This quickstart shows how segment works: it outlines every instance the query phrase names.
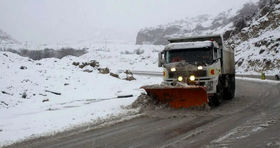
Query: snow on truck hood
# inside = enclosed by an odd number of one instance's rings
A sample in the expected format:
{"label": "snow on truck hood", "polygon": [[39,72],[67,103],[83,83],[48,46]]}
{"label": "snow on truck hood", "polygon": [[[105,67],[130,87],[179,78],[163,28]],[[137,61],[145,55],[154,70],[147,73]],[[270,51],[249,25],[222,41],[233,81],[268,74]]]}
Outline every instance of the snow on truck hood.
{"label": "snow on truck hood", "polygon": [[176,43],[172,43],[167,45],[164,50],[172,50],[183,49],[187,49],[200,48],[213,46],[212,45],[213,42],[211,41],[200,41],[198,42],[188,42]]}

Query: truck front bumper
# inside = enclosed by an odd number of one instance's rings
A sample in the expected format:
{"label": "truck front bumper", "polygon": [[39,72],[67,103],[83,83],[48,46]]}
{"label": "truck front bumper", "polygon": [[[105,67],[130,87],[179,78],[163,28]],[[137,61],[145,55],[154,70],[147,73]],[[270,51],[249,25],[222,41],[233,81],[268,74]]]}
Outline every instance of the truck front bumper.
{"label": "truck front bumper", "polygon": [[[190,86],[194,85],[199,86],[203,86],[207,88],[207,94],[215,94],[216,92],[216,87],[218,83],[218,77],[197,77],[194,82],[182,82],[185,84]],[[175,79],[167,79],[163,82],[166,84],[175,86],[178,81]]]}

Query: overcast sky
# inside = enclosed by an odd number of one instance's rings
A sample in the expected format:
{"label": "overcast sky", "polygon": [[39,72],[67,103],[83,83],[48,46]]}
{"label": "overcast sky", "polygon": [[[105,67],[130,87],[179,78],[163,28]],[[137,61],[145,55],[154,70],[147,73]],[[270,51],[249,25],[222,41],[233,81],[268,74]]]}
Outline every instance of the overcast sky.
{"label": "overcast sky", "polygon": [[94,40],[104,40],[117,39],[134,41],[138,30],[144,27],[149,27],[167,23],[176,20],[188,17],[192,17],[201,14],[209,14],[214,15],[222,11],[227,10],[233,7],[239,7],[246,2],[251,1],[255,2],[256,0],[0,0],[0,29],[6,32],[16,39],[22,42],[29,41],[39,43],[55,43],[63,41]]}

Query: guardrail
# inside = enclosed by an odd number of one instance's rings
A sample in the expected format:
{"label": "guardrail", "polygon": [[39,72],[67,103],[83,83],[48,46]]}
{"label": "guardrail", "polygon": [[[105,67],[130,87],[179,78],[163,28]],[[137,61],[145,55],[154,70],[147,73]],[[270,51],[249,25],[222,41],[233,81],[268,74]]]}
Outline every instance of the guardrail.
{"label": "guardrail", "polygon": [[[144,75],[153,76],[157,76],[162,77],[163,75],[163,73],[162,72],[152,71],[132,71],[133,74],[138,75]],[[261,73],[260,75],[256,75],[236,74],[236,77],[241,77],[254,78],[261,79]],[[266,79],[271,80],[277,80],[275,76],[276,75],[266,75],[266,77],[265,75]]]}
{"label": "guardrail", "polygon": [[[236,74],[236,77],[241,77],[254,78],[261,79],[261,74],[259,75],[248,75],[240,74]],[[272,80],[277,80],[275,76],[276,75],[267,75],[266,74],[265,79]]]}
{"label": "guardrail", "polygon": [[132,71],[133,74],[138,75],[145,75],[154,76],[158,76],[162,77],[163,76],[163,72],[149,71]]}

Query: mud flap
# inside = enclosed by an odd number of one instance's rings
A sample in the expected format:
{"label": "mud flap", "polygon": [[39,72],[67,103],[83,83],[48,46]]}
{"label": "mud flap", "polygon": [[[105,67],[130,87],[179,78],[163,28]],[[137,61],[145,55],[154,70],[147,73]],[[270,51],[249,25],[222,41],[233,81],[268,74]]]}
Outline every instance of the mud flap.
{"label": "mud flap", "polygon": [[142,88],[146,91],[149,96],[163,103],[168,103],[171,107],[176,108],[182,108],[197,107],[202,106],[206,104],[208,104],[208,100],[207,91],[205,87],[196,86],[190,87],[173,87],[161,88],[163,87],[158,88],[154,87],[144,86],[145,87],[140,87]]}

